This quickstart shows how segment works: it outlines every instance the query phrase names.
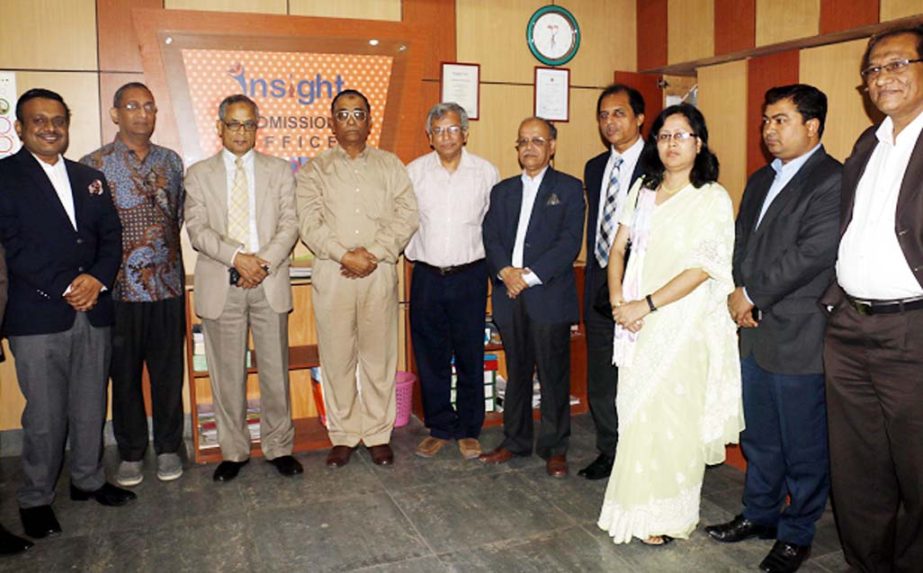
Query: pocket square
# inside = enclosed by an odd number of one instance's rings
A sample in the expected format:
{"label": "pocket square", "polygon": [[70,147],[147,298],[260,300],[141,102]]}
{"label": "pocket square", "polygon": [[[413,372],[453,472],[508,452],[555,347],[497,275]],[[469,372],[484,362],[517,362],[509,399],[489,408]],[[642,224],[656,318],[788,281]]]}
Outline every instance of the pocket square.
{"label": "pocket square", "polygon": [[561,203],[559,197],[554,193],[553,192],[546,202],[546,206],[553,206],[558,205]]}

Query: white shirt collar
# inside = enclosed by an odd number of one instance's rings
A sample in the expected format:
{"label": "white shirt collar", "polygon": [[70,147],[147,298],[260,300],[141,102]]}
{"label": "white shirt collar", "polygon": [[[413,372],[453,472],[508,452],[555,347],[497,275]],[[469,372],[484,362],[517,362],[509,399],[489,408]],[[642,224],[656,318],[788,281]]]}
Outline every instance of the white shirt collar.
{"label": "white shirt collar", "polygon": [[547,166],[534,177],[529,177],[524,169],[522,172],[521,179],[524,185],[529,185],[540,186],[547,171],[549,166]]}
{"label": "white shirt collar", "polygon": [[876,131],[876,137],[879,141],[890,145],[895,146],[909,138],[914,141],[918,139],[923,128],[923,111],[917,115],[915,119],[902,130],[895,140],[893,133],[894,128],[892,118],[888,115]]}
{"label": "white shirt collar", "polygon": [[806,153],[785,163],[783,163],[781,159],[777,158],[772,161],[771,165],[774,170],[779,176],[783,176],[789,173],[794,173],[800,170],[800,169],[816,151],[823,145],[820,142]]}
{"label": "white shirt collar", "polygon": [[623,153],[619,153],[613,145],[610,145],[610,150],[611,158],[616,158],[621,157],[625,163],[630,163],[634,162],[639,158],[644,146],[644,138],[639,136],[635,143]]}
{"label": "white shirt collar", "polygon": [[[238,156],[234,154],[225,148],[222,148],[222,155],[226,165],[234,165]],[[245,167],[253,164],[255,154],[253,149],[251,149],[242,156],[243,164]]]}

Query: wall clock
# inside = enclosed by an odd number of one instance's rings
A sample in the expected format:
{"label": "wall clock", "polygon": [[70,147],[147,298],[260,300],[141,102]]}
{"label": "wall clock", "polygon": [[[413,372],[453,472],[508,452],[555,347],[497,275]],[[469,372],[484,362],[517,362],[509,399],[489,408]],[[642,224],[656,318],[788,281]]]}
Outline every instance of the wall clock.
{"label": "wall clock", "polygon": [[575,56],[579,48],[580,42],[580,29],[575,17],[565,8],[554,5],[548,5],[538,9],[532,16],[527,24],[526,33],[527,44],[533,55],[542,63],[549,66],[557,66],[565,64]]}

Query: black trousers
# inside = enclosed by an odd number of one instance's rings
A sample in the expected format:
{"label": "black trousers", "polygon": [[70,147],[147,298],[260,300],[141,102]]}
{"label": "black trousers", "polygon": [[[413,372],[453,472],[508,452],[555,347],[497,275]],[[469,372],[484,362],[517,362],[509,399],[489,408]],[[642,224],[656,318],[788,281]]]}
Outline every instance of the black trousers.
{"label": "black trousers", "polygon": [[919,572],[923,566],[923,310],[867,316],[861,315],[848,305],[841,305],[829,319],[824,352],[826,375],[832,494],[835,515],[846,561],[863,572]]}
{"label": "black trousers", "polygon": [[530,318],[522,298],[514,300],[512,321],[508,324],[497,322],[506,354],[508,377],[503,405],[504,437],[503,447],[518,455],[532,454],[534,432],[532,410],[533,374],[537,369],[541,395],[541,425],[535,448],[538,455],[546,459],[551,456],[566,454],[570,433],[570,325],[566,323],[541,323]]}
{"label": "black trousers", "polygon": [[[433,437],[447,439],[478,438],[485,418],[484,397],[484,335],[488,272],[483,260],[457,273],[445,276],[418,263],[413,269],[410,304],[411,333],[415,359],[420,379],[426,425]],[[457,374],[456,408],[452,407],[450,393],[453,355]]]}
{"label": "black trousers", "polygon": [[121,458],[125,461],[138,461],[142,459],[148,444],[148,427],[142,392],[142,370],[146,363],[150,379],[154,444],[156,454],[177,452],[182,444],[183,424],[182,388],[183,382],[183,347],[185,331],[185,298],[181,296],[154,302],[114,302],[115,323],[112,329],[112,358],[111,363],[113,428]]}
{"label": "black trousers", "polygon": [[615,324],[611,317],[606,317],[592,308],[596,294],[606,283],[606,269],[600,269],[592,256],[586,265],[594,265],[589,287],[590,296],[585,302],[585,324],[587,348],[587,400],[596,431],[596,447],[599,453],[614,458],[618,437],[618,419],[615,402],[617,393],[618,369],[612,362],[613,341]]}

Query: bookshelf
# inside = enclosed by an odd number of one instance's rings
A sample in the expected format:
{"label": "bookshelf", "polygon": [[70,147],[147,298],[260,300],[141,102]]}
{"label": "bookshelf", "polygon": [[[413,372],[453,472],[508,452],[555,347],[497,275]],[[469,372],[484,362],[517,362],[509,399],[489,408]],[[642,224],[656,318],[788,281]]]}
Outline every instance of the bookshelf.
{"label": "bookshelf", "polygon": [[[311,451],[330,447],[326,429],[319,420],[311,391],[310,368],[319,366],[319,362],[311,301],[311,287],[309,279],[294,279],[292,283],[294,309],[289,318],[289,362],[292,415],[295,428],[294,452]],[[195,341],[193,335],[194,326],[201,324],[194,311],[194,295],[191,277],[187,277],[186,302],[186,352],[193,445],[192,456],[196,463],[209,463],[221,461],[220,448],[207,437],[210,427],[207,415],[212,405],[212,397],[208,370],[197,370],[194,358]],[[251,364],[247,371],[247,393],[248,403],[258,403],[259,397],[257,373],[260,359],[251,349]],[[258,457],[262,455],[259,442],[254,440],[251,444],[251,456]],[[252,349],[252,340],[248,339],[248,347]]]}

